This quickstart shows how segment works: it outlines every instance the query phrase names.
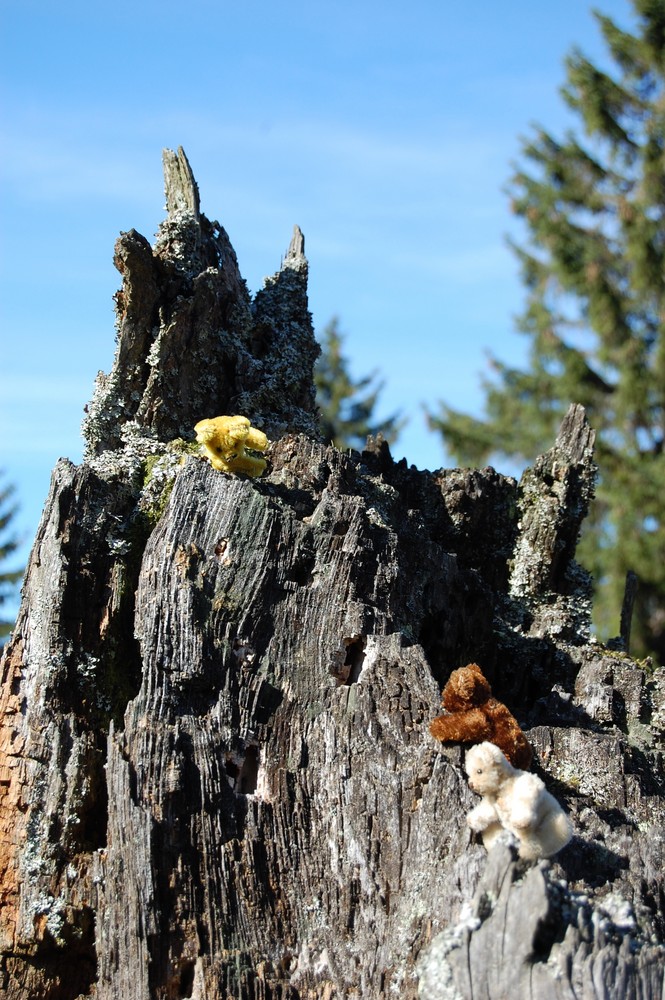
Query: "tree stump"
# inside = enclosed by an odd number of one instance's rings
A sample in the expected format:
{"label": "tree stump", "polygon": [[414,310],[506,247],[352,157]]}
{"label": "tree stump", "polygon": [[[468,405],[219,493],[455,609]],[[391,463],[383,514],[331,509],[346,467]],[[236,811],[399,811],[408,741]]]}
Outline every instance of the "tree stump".
{"label": "tree stump", "polygon": [[[88,447],[81,467],[59,461],[30,559],[17,626],[3,656],[0,761],[0,981],[8,999],[293,1000],[348,998],[657,997],[663,989],[663,733],[665,677],[590,639],[588,577],[573,563],[577,534],[593,490],[592,432],[580,407],[573,407],[553,448],[518,483],[489,469],[424,472],[394,462],[385,443],[369,439],[365,452],[344,454],[318,441],[312,370],[317,350],[307,306],[307,262],[298,228],[279,271],[252,300],[225,231],[200,213],[198,190],[186,156],[165,150],[167,216],[153,248],[134,230],[119,237],[115,260],[124,282],[117,296],[118,345],[113,370],[99,379],[83,425]],[[477,660],[534,745],[536,769],[572,816],[576,837],[555,860],[526,866],[501,844],[488,856],[464,823],[474,799],[462,770],[463,748],[438,746],[427,731],[451,670]],[[216,472],[192,447],[194,423],[224,413],[242,413],[272,438],[267,475],[253,479]]]}

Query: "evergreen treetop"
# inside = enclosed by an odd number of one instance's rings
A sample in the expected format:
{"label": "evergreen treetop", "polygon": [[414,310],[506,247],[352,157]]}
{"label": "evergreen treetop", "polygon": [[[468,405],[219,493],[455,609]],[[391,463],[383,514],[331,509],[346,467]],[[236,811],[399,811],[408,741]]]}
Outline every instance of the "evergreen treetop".
{"label": "evergreen treetop", "polygon": [[340,332],[338,317],[333,317],[323,330],[321,341],[321,353],[317,361],[314,374],[320,418],[320,428],[323,439],[343,450],[352,448],[360,450],[365,446],[368,435],[376,436],[380,433],[389,444],[395,440],[402,425],[398,414],[394,414],[382,421],[375,420],[374,414],[384,383],[378,380],[377,370],[355,382],[351,376],[348,361],[343,349],[345,336]]}
{"label": "evergreen treetop", "polygon": [[[10,530],[17,510],[16,505],[10,503],[16,488],[12,484],[0,488],[0,568],[0,607],[14,596],[16,589],[16,585],[23,575],[23,569],[9,570],[4,568],[8,559],[15,553],[19,546],[20,542],[16,534]],[[0,621],[0,646],[11,630],[13,623],[3,618]]]}
{"label": "evergreen treetop", "polygon": [[525,463],[549,445],[570,402],[583,404],[597,433],[598,501],[580,548],[580,558],[595,575],[597,586],[597,625],[606,636],[616,629],[626,571],[634,570],[640,579],[633,632],[635,652],[665,657],[665,459],[662,452],[665,439],[665,5],[662,0],[633,0],[638,25],[632,34],[601,13],[595,14],[609,52],[612,70],[600,69],[575,49],[566,60],[567,80],[561,94],[582,127],[558,139],[538,126],[524,146],[510,186],[513,210],[526,227],[526,242],[515,247],[526,292],[526,305],[517,327],[529,340],[528,369],[519,370],[492,359],[493,377],[485,381],[486,419],[475,419],[443,405],[429,423],[443,434],[448,451],[461,463],[480,464],[500,454]]}

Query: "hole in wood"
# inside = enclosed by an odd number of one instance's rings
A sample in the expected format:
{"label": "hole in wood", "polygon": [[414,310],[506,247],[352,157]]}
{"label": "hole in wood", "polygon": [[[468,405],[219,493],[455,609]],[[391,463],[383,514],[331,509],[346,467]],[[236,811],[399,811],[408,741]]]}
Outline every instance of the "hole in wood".
{"label": "hole in wood", "polygon": [[258,777],[259,759],[259,751],[257,745],[249,745],[246,750],[245,757],[241,766],[238,778],[238,790],[240,794],[247,795],[253,794],[256,790]]}
{"label": "hole in wood", "polygon": [[364,663],[366,642],[366,636],[344,637],[342,648],[335,657],[331,666],[331,672],[336,679],[339,686],[344,685],[349,686],[358,681]]}
{"label": "hole in wood", "polygon": [[240,770],[238,764],[234,761],[233,757],[227,756],[225,763],[225,770],[231,786],[235,791]]}
{"label": "hole in wood", "polygon": [[195,963],[190,960],[183,964],[180,974],[179,995],[182,1000],[189,1000],[192,996],[195,972]]}
{"label": "hole in wood", "polygon": [[255,793],[257,786],[260,759],[258,746],[254,744],[248,744],[243,753],[226,755],[224,766],[229,783],[234,792],[243,795],[250,795]]}
{"label": "hole in wood", "polygon": [[423,648],[433,676],[441,686],[447,679],[446,668],[451,658],[452,651],[445,643],[445,616],[438,612],[426,615],[423,619],[418,637],[418,641]]}
{"label": "hole in wood", "polygon": [[248,640],[237,636],[233,641],[233,649],[234,655],[240,666],[249,668],[253,665],[256,658],[256,652]]}
{"label": "hole in wood", "polygon": [[313,581],[313,572],[315,561],[315,557],[313,553],[309,552],[302,552],[297,554],[296,560],[288,571],[288,579],[300,586],[305,586],[310,585]]}

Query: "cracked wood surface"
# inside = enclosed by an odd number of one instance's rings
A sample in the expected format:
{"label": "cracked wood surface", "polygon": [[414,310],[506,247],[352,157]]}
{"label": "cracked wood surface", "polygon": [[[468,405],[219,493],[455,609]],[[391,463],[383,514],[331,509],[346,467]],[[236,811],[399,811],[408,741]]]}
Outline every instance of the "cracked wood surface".
{"label": "cracked wood surface", "polygon": [[[516,483],[490,469],[422,472],[393,461],[385,444],[373,440],[362,455],[324,447],[315,439],[311,367],[316,353],[307,306],[304,240],[297,228],[280,272],[250,301],[223,229],[200,215],[194,177],[181,151],[165,158],[169,213],[153,250],[139,234],[124,234],[116,253],[124,284],[117,298],[120,339],[112,373],[101,378],[85,424],[89,450],[82,466],[58,462],[28,568],[20,617],[2,661],[0,748],[0,983],[8,1000],[102,998],[229,1000],[309,1000],[313,998],[578,998],[658,996],[663,987],[664,840],[663,747],[665,676],[589,639],[590,581],[573,560],[577,533],[593,490],[592,432],[580,407],[572,408],[553,447]],[[553,861],[526,867],[502,844],[489,857],[465,825],[465,814],[477,801],[465,784],[462,749],[437,745],[427,730],[451,670],[476,660],[525,729],[535,751],[535,768],[572,817],[576,837]],[[258,481],[220,474],[171,437],[192,432],[206,402],[221,414],[244,400],[253,424],[272,433],[268,474]]]}

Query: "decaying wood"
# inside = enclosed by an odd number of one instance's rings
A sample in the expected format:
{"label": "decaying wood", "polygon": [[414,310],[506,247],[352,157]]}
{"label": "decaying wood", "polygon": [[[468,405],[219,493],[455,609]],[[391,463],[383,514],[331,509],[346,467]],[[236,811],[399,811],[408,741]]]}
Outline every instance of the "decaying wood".
{"label": "decaying wood", "polygon": [[633,914],[621,898],[608,895],[594,907],[585,893],[571,892],[554,877],[550,866],[544,862],[528,868],[515,861],[514,852],[506,846],[498,846],[492,851],[472,903],[460,921],[438,935],[419,963],[420,995],[432,1000],[448,1000],[452,997],[518,997],[525,1000],[574,1000],[578,997],[614,997],[629,1000],[661,997],[663,977],[662,954],[655,948],[635,946],[630,932],[636,928]]}
{"label": "decaying wood", "polygon": [[[307,266],[302,235],[297,228],[279,273],[251,300],[224,229],[200,215],[196,185],[183,152],[164,154],[168,214],[153,248],[136,232],[121,235],[115,257],[124,282],[117,297],[118,347],[112,372],[100,378],[84,425],[89,448],[82,466],[58,462],[28,568],[19,620],[4,656],[0,742],[0,981],[9,1000],[96,998],[308,1000],[312,998],[655,997],[663,987],[663,736],[665,677],[590,639],[588,578],[574,562],[575,541],[593,491],[593,434],[580,407],[572,408],[553,447],[518,484],[490,469],[422,472],[393,461],[385,443],[370,440],[365,452],[344,454],[317,441],[312,369],[317,350],[307,309]],[[576,837],[555,860],[525,867],[502,845],[488,856],[464,824],[475,798],[465,784],[462,748],[436,745],[427,731],[449,672],[471,660],[479,662],[530,736],[540,776],[571,813]],[[199,418],[241,412],[272,437],[268,474],[254,481],[217,472],[187,446]]]}
{"label": "decaying wood", "polygon": [[630,650],[630,640],[634,607],[639,585],[638,578],[634,571],[629,570],[626,575],[624,594],[621,610],[619,640],[622,648],[628,653]]}
{"label": "decaying wood", "polygon": [[163,166],[165,182],[166,208],[168,213],[171,217],[180,212],[190,213],[198,220],[200,212],[200,205],[199,190],[189,163],[183,149],[180,146],[176,153],[168,148],[163,150]]}

